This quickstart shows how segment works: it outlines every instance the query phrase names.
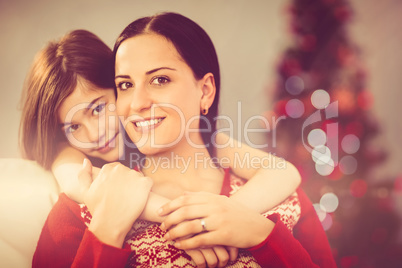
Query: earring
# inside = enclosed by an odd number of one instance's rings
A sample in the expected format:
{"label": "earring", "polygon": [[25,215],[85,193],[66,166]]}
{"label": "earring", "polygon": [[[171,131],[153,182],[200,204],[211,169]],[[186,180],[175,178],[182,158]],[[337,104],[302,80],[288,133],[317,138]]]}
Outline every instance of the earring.
{"label": "earring", "polygon": [[209,114],[208,113],[208,108],[206,108],[202,110],[202,114],[205,115]]}

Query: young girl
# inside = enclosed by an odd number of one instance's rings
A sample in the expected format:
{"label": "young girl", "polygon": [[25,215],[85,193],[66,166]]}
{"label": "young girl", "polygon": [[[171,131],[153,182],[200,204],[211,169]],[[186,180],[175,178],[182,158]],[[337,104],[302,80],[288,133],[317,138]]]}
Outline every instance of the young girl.
{"label": "young girl", "polygon": [[[160,229],[169,231],[163,237],[169,241],[176,241],[175,248],[187,249],[217,245],[222,245],[243,248],[237,260],[233,265],[255,264],[278,267],[289,266],[335,266],[328,243],[319,221],[309,201],[301,191],[301,224],[295,224],[293,212],[297,211],[299,206],[297,198],[288,200],[265,214],[266,218],[236,201],[232,192],[225,190],[225,185],[236,186],[243,190],[230,169],[208,165],[199,168],[195,155],[203,155],[207,161],[214,157],[218,146],[214,146],[215,122],[219,98],[220,82],[219,66],[214,47],[209,37],[202,28],[186,17],[173,13],[164,13],[134,21],[122,32],[115,45],[115,80],[117,91],[117,112],[124,121],[124,126],[131,139],[145,155],[147,166],[141,169],[144,174],[153,178],[153,191],[169,198],[177,198],[161,209],[161,215],[168,215],[162,224]],[[176,168],[164,169],[155,165],[159,160],[167,158],[172,152],[189,161],[190,165],[184,174]],[[131,235],[130,241],[139,241],[144,232],[138,231]],[[203,193],[197,193],[182,195],[186,191]],[[264,204],[263,198],[255,202]],[[290,234],[294,227],[295,237]],[[312,230],[305,227],[306,222]],[[231,196],[226,198],[219,194]],[[188,135],[181,135],[182,131]]]}

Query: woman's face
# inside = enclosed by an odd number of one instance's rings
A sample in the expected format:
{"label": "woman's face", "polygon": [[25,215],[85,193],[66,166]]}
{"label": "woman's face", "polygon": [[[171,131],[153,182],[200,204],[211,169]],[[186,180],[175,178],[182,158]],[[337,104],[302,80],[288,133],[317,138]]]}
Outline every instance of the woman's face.
{"label": "woman's face", "polygon": [[116,55],[116,75],[115,79],[118,95],[116,103],[118,116],[124,119],[123,124],[130,137],[144,155],[152,155],[179,149],[184,144],[202,144],[201,137],[198,131],[200,108],[200,102],[202,95],[202,79],[196,80],[191,69],[183,60],[172,43],[162,36],[155,34],[144,34],[125,40],[120,46]]}
{"label": "woman's face", "polygon": [[113,89],[100,89],[80,78],[77,80],[77,86],[74,90],[62,103],[58,111],[58,119],[65,134],[70,144],[88,156],[99,158],[108,161],[117,161],[123,152],[122,145],[122,136],[119,130],[120,125],[115,110],[115,97]]}

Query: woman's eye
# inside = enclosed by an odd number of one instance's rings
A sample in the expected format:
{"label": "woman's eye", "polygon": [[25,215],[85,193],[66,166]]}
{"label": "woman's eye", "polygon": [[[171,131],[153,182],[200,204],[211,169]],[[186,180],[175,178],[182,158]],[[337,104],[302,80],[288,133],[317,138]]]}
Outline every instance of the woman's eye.
{"label": "woman's eye", "polygon": [[105,103],[103,103],[97,106],[93,109],[92,114],[96,116],[100,114],[104,109],[105,107]]}
{"label": "woman's eye", "polygon": [[70,125],[70,126],[66,128],[66,133],[69,134],[67,133],[72,133],[79,129],[80,125],[78,124],[74,124]]}
{"label": "woman's eye", "polygon": [[168,83],[169,82],[170,82],[169,78],[162,76],[158,76],[160,77],[156,77],[151,80],[151,84],[160,86]]}
{"label": "woman's eye", "polygon": [[129,82],[120,82],[119,84],[118,82],[117,88],[122,91],[128,90],[129,88],[133,87],[133,84]]}

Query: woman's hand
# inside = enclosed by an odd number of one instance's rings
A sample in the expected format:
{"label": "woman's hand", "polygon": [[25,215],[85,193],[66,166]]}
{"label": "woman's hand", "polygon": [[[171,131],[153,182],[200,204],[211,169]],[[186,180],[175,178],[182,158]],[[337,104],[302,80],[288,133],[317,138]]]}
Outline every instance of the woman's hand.
{"label": "woman's hand", "polygon": [[[189,193],[164,205],[160,210],[160,215],[168,215],[160,227],[164,230],[168,230],[165,236],[166,240],[176,240],[175,247],[185,250],[221,245],[239,248],[249,248],[259,244],[266,239],[274,227],[274,223],[261,215],[224,196],[207,193]],[[191,237],[187,236],[194,235]]]}
{"label": "woman's hand", "polygon": [[86,190],[84,198],[85,203],[92,215],[92,219],[88,228],[101,242],[117,247],[122,247],[126,235],[131,228],[134,222],[142,212],[147,201],[152,185],[152,180],[136,171],[128,168],[118,163],[114,163],[103,166],[95,180],[92,180],[92,166],[89,160],[85,159],[83,168],[78,177],[81,183]]}
{"label": "woman's hand", "polygon": [[225,267],[229,260],[232,261],[237,260],[238,250],[239,249],[230,247],[226,248],[221,246],[214,246],[216,247],[201,249],[196,249],[184,250],[189,255],[199,268],[207,267],[211,268],[216,267]]}

